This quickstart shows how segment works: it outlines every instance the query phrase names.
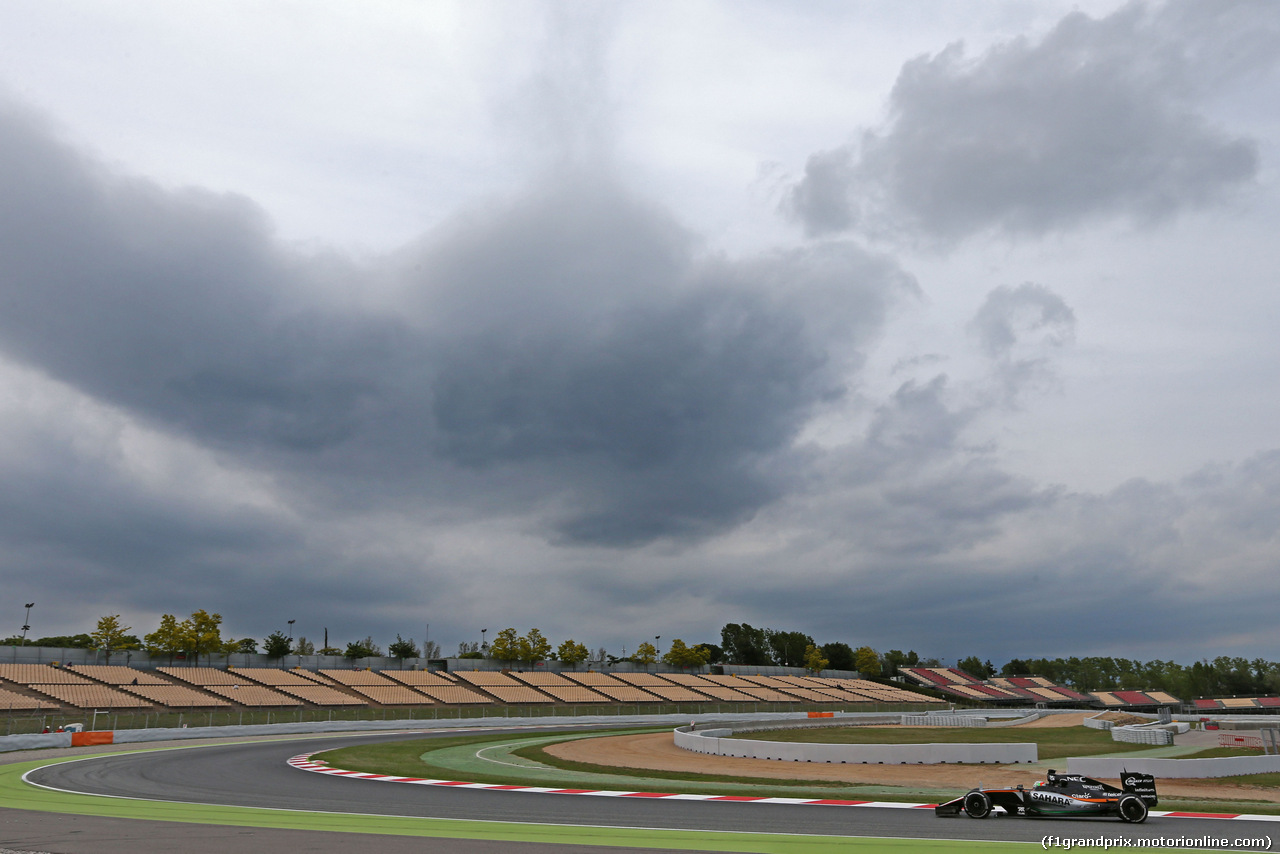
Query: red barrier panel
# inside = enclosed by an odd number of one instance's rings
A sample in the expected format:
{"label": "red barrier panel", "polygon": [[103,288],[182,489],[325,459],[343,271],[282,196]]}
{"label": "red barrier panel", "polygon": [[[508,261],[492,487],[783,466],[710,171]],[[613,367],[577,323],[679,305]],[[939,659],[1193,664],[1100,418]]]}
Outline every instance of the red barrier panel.
{"label": "red barrier panel", "polygon": [[812,711],[808,712],[808,718],[830,718],[834,717],[834,712],[819,712]]}
{"label": "red barrier panel", "polygon": [[109,731],[88,731],[86,732],[76,732],[71,734],[71,742],[72,746],[83,746],[113,744],[113,732]]}

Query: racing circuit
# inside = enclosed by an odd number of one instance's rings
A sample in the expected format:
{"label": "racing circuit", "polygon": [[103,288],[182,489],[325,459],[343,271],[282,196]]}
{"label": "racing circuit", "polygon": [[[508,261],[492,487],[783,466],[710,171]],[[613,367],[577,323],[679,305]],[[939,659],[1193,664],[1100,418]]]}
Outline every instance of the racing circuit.
{"label": "racing circuit", "polygon": [[[813,852],[860,850],[990,850],[998,842],[1040,843],[1046,835],[1143,839],[1181,837],[1226,839],[1270,836],[1280,830],[1277,821],[1161,817],[1157,812],[1144,826],[1125,825],[1115,820],[938,819],[931,810],[905,806],[867,807],[640,796],[594,796],[447,785],[406,785],[301,771],[289,765],[290,758],[354,744],[499,731],[504,727],[353,735],[313,735],[145,750],[130,749],[72,759],[8,754],[0,768],[0,845],[30,851],[97,853],[160,850],[254,852],[275,846],[323,851],[421,851],[421,837],[449,838],[443,850],[468,852],[512,851],[536,854],[574,845],[577,851],[633,849],[678,851]],[[512,736],[531,734],[525,722],[512,722]],[[536,732],[578,731],[586,728],[539,727]]]}

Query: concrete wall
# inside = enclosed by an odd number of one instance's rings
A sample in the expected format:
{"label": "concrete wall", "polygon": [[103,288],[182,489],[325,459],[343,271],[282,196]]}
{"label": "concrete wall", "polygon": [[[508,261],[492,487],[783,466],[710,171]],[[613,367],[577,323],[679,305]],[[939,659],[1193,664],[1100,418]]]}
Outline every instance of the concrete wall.
{"label": "concrete wall", "polygon": [[729,729],[696,730],[689,727],[675,729],[675,745],[681,748],[702,754],[787,761],[841,764],[943,764],[956,763],[979,764],[1004,764],[1033,763],[1037,761],[1037,744],[947,744],[885,745],[863,744],[807,744],[763,741],[729,738],[733,731]]}
{"label": "concrete wall", "polygon": [[1124,771],[1151,774],[1157,778],[1157,790],[1160,778],[1210,778],[1267,773],[1280,771],[1280,755],[1263,756],[1186,759],[1082,757],[1068,759],[1068,772],[1096,778],[1118,779]]}
{"label": "concrete wall", "polygon": [[[503,728],[516,726],[579,725],[673,725],[693,719],[704,725],[724,725],[728,722],[756,721],[761,722],[800,722],[808,719],[805,712],[776,712],[759,714],[725,713],[641,715],[584,715],[560,718],[534,717],[466,718],[372,721],[325,721],[244,726],[161,728],[114,730],[113,743],[134,743],[190,739],[338,732],[408,732],[449,728]],[[0,752],[42,748],[71,746],[71,733],[0,735]]]}

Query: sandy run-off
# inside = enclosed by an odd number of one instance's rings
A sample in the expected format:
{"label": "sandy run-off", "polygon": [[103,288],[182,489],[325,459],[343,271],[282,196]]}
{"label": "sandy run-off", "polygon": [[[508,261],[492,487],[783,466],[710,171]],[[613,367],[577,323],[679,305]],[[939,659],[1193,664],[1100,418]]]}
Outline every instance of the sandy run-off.
{"label": "sandy run-off", "polygon": [[[885,765],[806,763],[704,755],[677,748],[671,732],[646,734],[588,738],[548,745],[545,751],[564,760],[613,767],[760,778],[797,779],[874,786],[895,786],[910,790],[956,789],[958,794],[975,786],[1031,785],[1044,776],[1045,765]],[[1247,799],[1280,803],[1280,790],[1225,784],[1207,780],[1160,780],[1157,785],[1161,796],[1194,799]],[[1073,716],[1050,716],[1022,726],[1032,727],[1080,725],[1054,720]],[[1066,759],[1057,761],[1065,771]],[[767,733],[760,733],[759,738],[767,741]]]}

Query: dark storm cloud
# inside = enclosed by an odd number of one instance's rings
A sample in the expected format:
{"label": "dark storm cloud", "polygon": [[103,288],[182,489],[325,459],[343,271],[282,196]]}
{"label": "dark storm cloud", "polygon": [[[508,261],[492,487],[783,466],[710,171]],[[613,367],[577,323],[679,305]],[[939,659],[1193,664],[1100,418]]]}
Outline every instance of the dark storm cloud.
{"label": "dark storm cloud", "polygon": [[[663,537],[699,538],[742,522],[781,493],[788,447],[816,405],[841,393],[842,370],[881,324],[889,302],[914,287],[891,263],[839,245],[736,262],[694,258],[691,237],[667,216],[596,176],[571,176],[511,203],[479,210],[380,264],[363,269],[335,257],[299,255],[275,242],[262,212],[242,198],[194,190],[172,191],[111,173],[58,142],[30,114],[8,107],[0,116],[0,254],[0,346],[9,355],[167,431],[176,431],[260,471],[275,473],[309,499],[340,508],[384,500],[493,505],[543,518],[549,535],[566,541],[632,545]],[[388,297],[363,299],[391,279],[398,288],[395,308]]]}
{"label": "dark storm cloud", "polygon": [[1012,234],[1046,232],[1100,217],[1122,216],[1145,222],[1214,203],[1255,176],[1259,160],[1254,142],[1221,130],[1200,110],[1198,97],[1206,88],[1273,64],[1280,44],[1280,6],[1248,0],[1232,4],[1171,3],[1163,6],[1130,5],[1101,20],[1073,12],[1037,43],[1018,37],[971,59],[959,43],[904,64],[892,93],[888,121],[882,128],[863,131],[853,144],[812,155],[785,206],[813,235],[857,228],[880,237],[902,233],[947,241],[990,229]]}

